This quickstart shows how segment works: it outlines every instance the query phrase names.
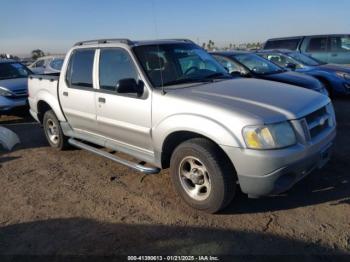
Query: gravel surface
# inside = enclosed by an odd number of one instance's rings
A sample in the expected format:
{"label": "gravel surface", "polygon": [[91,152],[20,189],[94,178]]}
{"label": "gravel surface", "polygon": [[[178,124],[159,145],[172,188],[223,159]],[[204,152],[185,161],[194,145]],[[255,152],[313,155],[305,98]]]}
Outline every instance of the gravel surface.
{"label": "gravel surface", "polygon": [[125,167],[85,151],[76,149],[61,152],[48,147],[42,129],[28,117],[0,117],[0,123],[18,134],[22,143],[15,151],[8,153],[3,152],[0,158],[0,254],[93,254],[98,255],[127,254],[270,254],[350,254],[350,136],[347,130],[350,126],[350,100],[336,99],[335,104],[338,122],[338,133],[334,155],[328,165],[322,170],[314,172],[285,194],[261,199],[248,199],[243,193],[238,193],[231,205],[220,214],[210,215],[188,208],[174,192],[167,169],[160,174],[147,176],[132,171]]}

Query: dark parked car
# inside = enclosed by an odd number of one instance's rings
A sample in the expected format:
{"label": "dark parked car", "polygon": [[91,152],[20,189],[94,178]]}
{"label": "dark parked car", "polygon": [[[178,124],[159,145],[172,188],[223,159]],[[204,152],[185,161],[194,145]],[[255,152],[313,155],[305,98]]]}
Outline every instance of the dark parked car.
{"label": "dark parked car", "polygon": [[314,78],[300,73],[290,71],[285,69],[254,53],[247,52],[243,51],[227,51],[225,52],[215,52],[211,53],[229,72],[232,75],[238,75],[244,77],[250,77],[268,80],[285,83],[317,91],[325,95],[328,95],[328,93],[324,86],[321,82]]}
{"label": "dark parked car", "polygon": [[27,99],[28,93],[27,82],[28,75],[32,73],[27,67],[20,63],[13,60],[8,60],[0,59],[0,113],[4,113],[16,108],[23,107],[27,105]]}
{"label": "dark parked car", "polygon": [[306,53],[315,58],[321,61],[328,63],[342,64],[346,64],[350,65],[350,34],[339,35],[341,34],[333,34],[331,35],[323,35],[303,36],[280,38],[268,39],[263,48],[263,49],[267,50],[276,49],[287,49],[301,52]]}
{"label": "dark parked car", "polygon": [[330,94],[350,94],[350,67],[324,63],[305,54],[299,52],[287,50],[264,50],[258,52],[258,54],[282,67],[289,69],[312,76],[318,79],[325,85],[327,89]]}

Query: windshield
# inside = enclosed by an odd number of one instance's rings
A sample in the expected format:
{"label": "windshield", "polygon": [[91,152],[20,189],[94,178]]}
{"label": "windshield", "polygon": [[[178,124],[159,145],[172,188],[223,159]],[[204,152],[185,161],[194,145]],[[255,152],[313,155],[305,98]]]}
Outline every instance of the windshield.
{"label": "windshield", "polygon": [[0,79],[5,79],[22,78],[26,78],[30,73],[30,71],[23,65],[19,63],[15,62],[11,62],[9,63],[0,63]]}
{"label": "windshield", "polygon": [[271,62],[255,54],[237,54],[232,57],[235,59],[240,63],[247,68],[252,72],[256,74],[270,74],[279,73],[285,71],[285,70]]}
{"label": "windshield", "polygon": [[149,45],[134,47],[134,51],[144,70],[153,86],[156,88],[184,83],[189,83],[213,80],[217,78],[232,78],[223,67],[211,56],[202,49],[195,45],[186,43],[188,44],[171,44]]}
{"label": "windshield", "polygon": [[295,52],[291,52],[293,53],[289,53],[288,55],[293,58],[299,62],[305,64],[303,65],[312,66],[316,66],[324,64],[326,64],[320,61],[319,61],[316,59],[301,53]]}

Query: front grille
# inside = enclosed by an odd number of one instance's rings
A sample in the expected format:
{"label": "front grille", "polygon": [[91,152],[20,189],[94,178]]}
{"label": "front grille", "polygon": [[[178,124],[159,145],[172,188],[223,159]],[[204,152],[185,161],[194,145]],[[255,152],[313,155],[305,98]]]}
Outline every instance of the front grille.
{"label": "front grille", "polygon": [[17,90],[12,91],[13,94],[14,92],[15,96],[27,96],[27,89],[19,89]]}
{"label": "front grille", "polygon": [[330,112],[329,113],[326,106],[325,106],[311,113],[304,118],[306,123],[308,134],[307,134],[310,139],[312,139],[316,137],[324,132],[330,127],[333,125],[332,122],[333,121],[332,116]]}

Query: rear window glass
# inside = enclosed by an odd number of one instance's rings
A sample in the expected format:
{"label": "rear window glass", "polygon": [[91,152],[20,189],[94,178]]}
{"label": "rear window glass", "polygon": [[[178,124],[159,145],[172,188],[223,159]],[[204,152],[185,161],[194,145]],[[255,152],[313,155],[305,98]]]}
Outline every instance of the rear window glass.
{"label": "rear window glass", "polygon": [[71,57],[69,67],[67,73],[67,80],[70,84],[72,86],[92,88],[93,86],[92,74],[93,70],[93,65],[95,50],[90,49],[84,50],[76,50]]}
{"label": "rear window glass", "polygon": [[285,49],[296,50],[301,39],[302,38],[294,38],[292,39],[287,39],[275,40],[271,40],[267,41],[264,47],[264,49]]}
{"label": "rear window glass", "polygon": [[326,37],[314,37],[316,38],[311,38],[309,44],[307,48],[307,52],[326,52],[327,50],[327,46],[328,38]]}

